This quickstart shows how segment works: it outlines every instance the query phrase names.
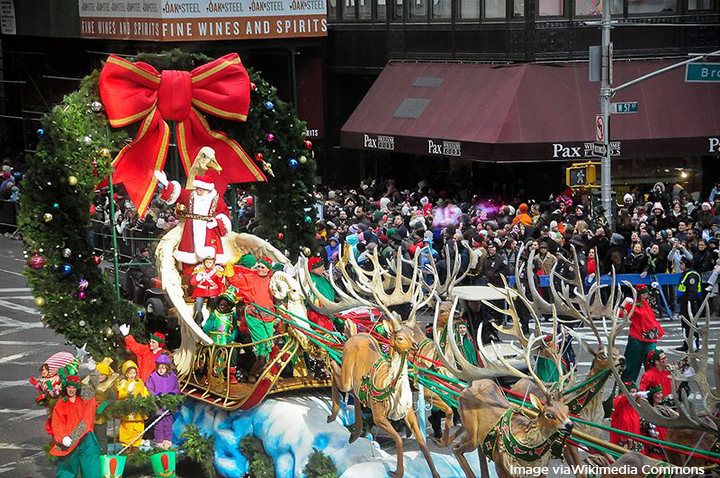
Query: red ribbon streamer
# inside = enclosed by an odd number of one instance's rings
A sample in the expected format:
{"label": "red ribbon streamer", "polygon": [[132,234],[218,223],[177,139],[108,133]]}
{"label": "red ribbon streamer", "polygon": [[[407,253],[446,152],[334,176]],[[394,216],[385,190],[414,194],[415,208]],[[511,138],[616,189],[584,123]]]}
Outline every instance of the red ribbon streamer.
{"label": "red ribbon streamer", "polygon": [[211,130],[202,112],[237,121],[246,121],[250,103],[250,84],[249,77],[237,54],[233,53],[196,68],[190,72],[173,70],[158,71],[149,64],[142,62],[130,62],[114,55],[109,57],[100,75],[99,90],[112,127],[121,127],[143,120],[134,140],[122,149],[113,162],[113,181],[124,185],[140,216],[144,216],[158,183],[153,171],[163,169],[168,151],[170,128],[165,121],[176,121],[177,145],[185,172],[189,173],[193,161],[202,146],[209,146],[215,150],[217,161],[223,169],[221,177],[213,169],[207,172],[215,181],[216,187],[221,195],[228,183],[266,181],[265,176],[238,143],[221,132]]}

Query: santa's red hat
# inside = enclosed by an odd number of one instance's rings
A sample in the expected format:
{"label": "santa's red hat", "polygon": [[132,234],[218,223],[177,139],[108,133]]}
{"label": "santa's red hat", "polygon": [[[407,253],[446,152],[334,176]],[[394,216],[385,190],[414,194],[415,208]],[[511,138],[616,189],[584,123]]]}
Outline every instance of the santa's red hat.
{"label": "santa's red hat", "polygon": [[193,187],[202,189],[207,190],[214,190],[215,186],[211,177],[207,175],[200,176],[196,176],[193,182]]}

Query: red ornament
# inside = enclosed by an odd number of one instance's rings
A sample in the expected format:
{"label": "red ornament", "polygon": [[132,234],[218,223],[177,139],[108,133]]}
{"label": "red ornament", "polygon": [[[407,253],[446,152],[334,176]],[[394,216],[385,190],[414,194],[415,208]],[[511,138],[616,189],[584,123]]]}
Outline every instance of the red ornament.
{"label": "red ornament", "polygon": [[305,140],[304,143],[304,147],[309,150],[312,149],[313,145],[311,141],[309,140]]}
{"label": "red ornament", "polygon": [[253,82],[251,82],[250,85],[250,90],[253,91],[253,92],[257,90],[257,87],[255,83]]}
{"label": "red ornament", "polygon": [[86,298],[86,294],[85,291],[81,290],[82,291],[79,291],[77,295],[78,297],[78,299],[83,300]]}
{"label": "red ornament", "polygon": [[261,153],[256,153],[255,156],[255,160],[258,162],[260,162],[264,160],[264,155]]}
{"label": "red ornament", "polygon": [[92,258],[92,263],[97,266],[101,264],[102,258],[101,256],[97,256],[93,255]]}
{"label": "red ornament", "polygon": [[281,231],[281,233],[278,233],[278,238],[279,240],[283,240],[284,239],[284,235]]}
{"label": "red ornament", "polygon": [[30,258],[29,262],[29,266],[34,269],[38,270],[43,268],[46,262],[46,260],[43,256],[38,253],[34,253],[32,257]]}

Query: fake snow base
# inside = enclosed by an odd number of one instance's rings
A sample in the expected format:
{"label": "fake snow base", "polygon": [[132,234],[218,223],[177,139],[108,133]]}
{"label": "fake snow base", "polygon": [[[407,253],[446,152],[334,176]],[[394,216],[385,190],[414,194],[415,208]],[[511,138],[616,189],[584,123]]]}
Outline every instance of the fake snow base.
{"label": "fake snow base", "polygon": [[[328,424],[325,419],[329,413],[330,400],[325,396],[311,395],[287,395],[277,399],[270,399],[252,410],[227,412],[201,402],[188,400],[176,417],[174,428],[176,439],[186,426],[193,424],[199,427],[202,433],[214,435],[216,450],[214,460],[216,468],[221,475],[230,478],[239,478],[248,472],[248,462],[238,448],[239,441],[247,435],[255,436],[262,441],[265,449],[275,462],[277,478],[300,477],[310,455],[315,447],[332,458],[342,478],[369,477],[379,478],[396,469],[396,457],[394,453],[387,453],[380,449],[377,443],[361,437],[353,444],[348,443],[350,432],[344,426],[354,423],[354,411],[352,406],[341,405],[340,414],[335,422]],[[447,454],[431,453],[438,472],[443,478],[465,477],[456,459],[448,447]],[[412,451],[404,453],[405,476],[410,478],[431,477],[430,471],[420,451]],[[465,455],[476,475],[480,476],[477,451]],[[491,477],[496,477],[494,467],[490,466]]]}

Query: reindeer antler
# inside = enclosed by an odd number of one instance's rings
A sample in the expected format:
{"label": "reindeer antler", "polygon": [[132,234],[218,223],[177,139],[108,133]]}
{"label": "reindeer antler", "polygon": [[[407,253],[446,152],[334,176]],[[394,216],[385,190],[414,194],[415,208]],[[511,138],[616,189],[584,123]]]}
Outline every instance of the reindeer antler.
{"label": "reindeer antler", "polygon": [[[301,256],[298,263],[297,271],[296,271],[298,282],[304,295],[308,298],[308,305],[316,312],[326,316],[330,316],[357,307],[374,307],[372,303],[359,297],[353,297],[347,293],[335,283],[334,276],[333,267],[329,267],[329,276],[331,284],[336,293],[340,298],[340,302],[335,302],[326,298],[318,291],[310,277],[308,269],[308,262],[306,258]],[[312,296],[316,298],[320,305],[319,307],[311,300]]]}
{"label": "reindeer antler", "polygon": [[[452,289],[461,282],[467,275],[470,269],[470,261],[465,269],[461,274],[462,263],[461,262],[460,249],[457,242],[453,242],[453,247],[454,257],[452,263],[452,269],[450,268],[451,264],[450,257],[450,243],[445,243],[444,250],[447,267],[445,279],[443,283],[438,285],[436,292],[442,299],[449,299],[452,295]],[[437,264],[432,254],[429,254],[429,264],[431,269],[437,274]],[[472,251],[466,241],[462,241],[461,245],[468,251],[468,259],[472,253]]]}

